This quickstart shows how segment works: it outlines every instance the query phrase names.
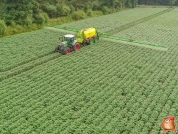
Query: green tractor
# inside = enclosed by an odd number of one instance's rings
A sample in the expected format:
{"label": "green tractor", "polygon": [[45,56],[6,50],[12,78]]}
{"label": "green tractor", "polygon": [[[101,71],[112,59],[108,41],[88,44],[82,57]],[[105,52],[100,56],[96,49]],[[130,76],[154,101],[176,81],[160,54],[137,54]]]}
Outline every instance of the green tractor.
{"label": "green tractor", "polygon": [[80,49],[80,45],[77,41],[76,39],[75,41],[75,36],[72,34],[66,34],[68,35],[64,35],[62,38],[62,42],[58,45],[56,46],[55,51],[56,52],[61,52],[63,54],[68,54],[72,51],[75,51]]}

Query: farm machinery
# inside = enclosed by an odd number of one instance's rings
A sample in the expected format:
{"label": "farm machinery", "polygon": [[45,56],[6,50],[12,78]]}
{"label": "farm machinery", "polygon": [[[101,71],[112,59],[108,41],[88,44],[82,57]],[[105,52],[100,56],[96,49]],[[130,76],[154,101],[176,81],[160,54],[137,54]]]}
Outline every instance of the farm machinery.
{"label": "farm machinery", "polygon": [[77,32],[77,35],[69,34],[64,35],[62,38],[62,42],[58,45],[57,46],[56,45],[55,52],[61,52],[63,54],[68,54],[72,51],[76,51],[80,49],[81,45],[87,44],[88,45],[92,44],[96,42],[98,42],[99,38],[99,34],[96,28],[90,27],[92,28],[82,29]]}

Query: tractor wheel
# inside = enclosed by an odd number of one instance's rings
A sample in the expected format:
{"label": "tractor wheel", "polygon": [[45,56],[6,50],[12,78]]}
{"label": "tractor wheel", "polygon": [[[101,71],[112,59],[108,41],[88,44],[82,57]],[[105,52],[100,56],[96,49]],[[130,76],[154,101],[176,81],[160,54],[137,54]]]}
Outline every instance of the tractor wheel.
{"label": "tractor wheel", "polygon": [[79,43],[75,43],[73,47],[74,51],[81,49],[80,48],[80,44]]}
{"label": "tractor wheel", "polygon": [[68,47],[64,48],[63,53],[64,54],[69,54],[70,53],[70,49],[71,48]]}
{"label": "tractor wheel", "polygon": [[57,45],[54,51],[55,52],[59,52],[59,50],[60,46],[58,45]]}

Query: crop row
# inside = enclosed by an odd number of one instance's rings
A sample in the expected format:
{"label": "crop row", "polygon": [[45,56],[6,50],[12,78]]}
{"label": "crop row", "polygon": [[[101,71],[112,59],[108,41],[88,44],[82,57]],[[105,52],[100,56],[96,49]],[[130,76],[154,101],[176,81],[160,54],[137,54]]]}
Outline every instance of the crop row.
{"label": "crop row", "polygon": [[20,74],[21,73],[25,72],[32,69],[37,66],[41,65],[45,63],[55,59],[56,58],[58,58],[60,54],[59,53],[55,54],[51,53],[52,54],[49,54],[40,58],[36,59],[33,60],[27,63],[25,63],[23,64],[8,70],[9,71],[7,71],[0,73],[1,74],[0,78],[0,82],[4,80],[5,79],[9,79],[7,78],[13,77]]}
{"label": "crop row", "polygon": [[[130,28],[120,32],[114,35],[117,36],[138,40],[139,40],[152,43],[161,44],[167,47],[171,47],[173,45],[175,46],[177,43],[178,34],[176,29],[178,28],[177,24],[175,23],[178,21],[177,17],[176,19],[175,17],[177,13],[177,12],[174,11],[177,9],[175,9],[171,11],[162,15],[147,21],[147,22],[142,23]],[[175,20],[177,19],[177,21]]]}
{"label": "crop row", "polygon": [[20,34],[8,37],[5,37],[0,40],[0,51],[1,55],[0,68],[0,72],[6,71],[13,68],[18,66],[32,61],[38,58],[48,55],[53,51],[55,46],[59,43],[59,36],[63,34],[65,34],[64,33],[57,31],[46,29],[42,29],[44,30],[40,30],[32,32]]}
{"label": "crop row", "polygon": [[177,60],[174,60],[176,56],[174,52],[164,52],[132,46],[114,43],[102,40],[97,44],[83,47],[80,51],[51,60],[41,66],[37,66],[33,69],[1,82],[0,93],[0,100],[1,118],[0,123],[1,124],[0,132],[38,133],[91,133],[146,133],[150,131],[157,134],[160,130],[159,124],[164,116],[171,114],[178,117],[176,110],[177,105],[176,102],[178,101],[176,95],[178,93],[176,89],[178,75],[176,70],[177,66]]}
{"label": "crop row", "polygon": [[168,8],[134,8],[136,9],[131,9],[123,11],[118,12],[113,14],[106,15],[83,20],[75,22],[72,22],[61,25],[60,26],[64,27],[68,27],[72,28],[81,29],[85,28],[89,26],[94,26],[98,28],[100,32],[106,32],[114,29],[125,25],[127,24],[135,21],[149,16],[163,11]]}

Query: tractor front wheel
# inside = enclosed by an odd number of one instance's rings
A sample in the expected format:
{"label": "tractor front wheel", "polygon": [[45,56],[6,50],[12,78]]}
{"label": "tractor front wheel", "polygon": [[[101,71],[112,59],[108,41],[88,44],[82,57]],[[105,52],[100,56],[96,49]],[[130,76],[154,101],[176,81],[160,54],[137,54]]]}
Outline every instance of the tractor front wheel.
{"label": "tractor front wheel", "polygon": [[73,47],[74,51],[81,49],[80,48],[80,44],[79,43],[75,43]]}
{"label": "tractor front wheel", "polygon": [[63,52],[63,54],[69,54],[70,52],[70,48],[68,47],[66,47]]}
{"label": "tractor front wheel", "polygon": [[54,52],[59,52],[59,50],[60,46],[58,44],[55,48]]}

